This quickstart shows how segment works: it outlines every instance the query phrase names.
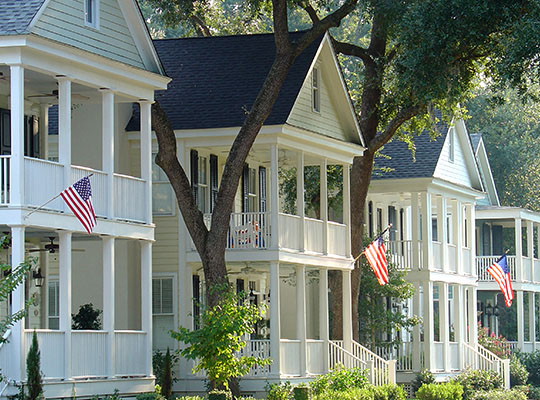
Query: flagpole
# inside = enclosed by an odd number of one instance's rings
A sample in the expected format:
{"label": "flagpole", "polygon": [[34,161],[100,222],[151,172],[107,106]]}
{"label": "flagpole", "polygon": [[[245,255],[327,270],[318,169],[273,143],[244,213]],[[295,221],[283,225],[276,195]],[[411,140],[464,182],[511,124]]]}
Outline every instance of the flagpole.
{"label": "flagpole", "polygon": [[[31,215],[37,211],[38,211],[48,204],[56,199],[61,196],[62,191],[61,193],[60,193],[47,201],[26,215],[25,215],[23,219],[25,220]],[[92,173],[86,176],[88,178],[94,175],[94,173]],[[81,179],[83,179],[82,177]]]}
{"label": "flagpole", "polygon": [[[381,236],[385,234],[393,225],[392,223],[389,223],[386,229],[380,233],[380,234],[376,236],[376,238]],[[364,254],[365,248],[358,256],[354,258],[354,262],[352,263],[356,263],[360,257]]]}

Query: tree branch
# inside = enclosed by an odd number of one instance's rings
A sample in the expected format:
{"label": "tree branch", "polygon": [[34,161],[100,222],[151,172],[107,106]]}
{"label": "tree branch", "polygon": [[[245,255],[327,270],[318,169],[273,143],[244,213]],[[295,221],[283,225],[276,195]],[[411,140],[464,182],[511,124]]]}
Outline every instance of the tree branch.
{"label": "tree branch", "polygon": [[288,22],[287,9],[287,0],[272,0],[273,8],[274,37],[276,49],[276,54],[281,54],[290,52],[290,46]]}
{"label": "tree branch", "polygon": [[374,137],[368,144],[368,151],[373,154],[391,139],[397,130],[403,123],[417,115],[425,109],[425,107],[421,105],[413,105],[415,106],[408,107],[398,112],[398,113],[389,123],[385,129],[382,133]]}
{"label": "tree branch", "polygon": [[316,24],[320,22],[320,18],[318,16],[316,11],[312,6],[309,1],[310,0],[306,0],[306,2],[301,4],[300,6],[306,11],[311,20],[312,20],[313,24]]}
{"label": "tree branch", "polygon": [[331,36],[332,43],[336,52],[345,55],[357,57],[361,59],[365,65],[369,64],[375,67],[375,63],[373,59],[368,52],[367,49],[361,47],[357,45],[352,44],[338,41]]}
{"label": "tree branch", "polygon": [[195,15],[190,15],[190,20],[194,27],[197,32],[197,35],[201,37],[207,37],[212,36],[212,34],[208,27],[203,21],[202,19]]}

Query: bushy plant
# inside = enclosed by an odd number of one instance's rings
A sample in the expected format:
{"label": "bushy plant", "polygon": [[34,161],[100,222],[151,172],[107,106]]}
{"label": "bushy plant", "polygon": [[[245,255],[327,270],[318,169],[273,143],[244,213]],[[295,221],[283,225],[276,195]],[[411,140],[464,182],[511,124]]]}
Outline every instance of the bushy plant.
{"label": "bushy plant", "polygon": [[510,383],[511,387],[519,385],[526,385],[529,373],[525,367],[520,361],[518,357],[514,355],[510,361]]}
{"label": "bushy plant", "polygon": [[458,383],[454,382],[438,383],[437,385],[436,383],[425,384],[420,387],[416,393],[416,398],[419,400],[461,400],[463,395],[463,387]]}
{"label": "bushy plant", "polygon": [[527,396],[523,392],[519,390],[508,390],[496,389],[498,390],[484,391],[480,391],[474,394],[471,400],[527,400]]}
{"label": "bushy plant", "polygon": [[180,396],[182,397],[178,397],[174,400],[205,400],[204,397],[198,396]]}
{"label": "bushy plant", "polygon": [[540,387],[533,386],[529,386],[529,388],[528,399],[533,400],[540,400]]}
{"label": "bushy plant", "polygon": [[348,369],[344,368],[339,368],[327,374],[320,376],[310,383],[310,387],[315,395],[318,395],[328,390],[331,391],[345,391],[351,388],[360,388],[364,387],[368,384],[368,380],[365,371],[359,368],[352,368]]}
{"label": "bushy plant", "polygon": [[534,386],[540,386],[540,349],[530,353],[524,353],[520,352],[516,355],[527,370],[529,374],[528,378],[528,382]]}
{"label": "bushy plant", "polygon": [[503,380],[501,376],[494,371],[472,370],[466,370],[466,371],[457,376],[453,381],[459,383],[463,388],[463,400],[471,400],[477,391],[489,391],[502,388]]}
{"label": "bushy plant", "polygon": [[415,378],[412,382],[412,387],[413,393],[416,393],[420,387],[424,384],[428,384],[435,383],[435,378],[432,372],[426,369],[424,369],[424,370],[417,374]]}
{"label": "bushy plant", "polygon": [[292,396],[292,390],[293,388],[290,382],[286,381],[288,382],[280,383],[267,384],[265,388],[267,395],[267,400],[289,400]]}
{"label": "bushy plant", "polygon": [[406,400],[406,393],[402,387],[394,384],[384,384],[386,385],[376,386],[371,385],[367,386],[368,390],[371,390],[373,393],[374,400]]}
{"label": "bushy plant", "polygon": [[141,393],[136,396],[136,400],[165,400],[163,396],[159,393],[155,392],[150,392],[152,393]]}
{"label": "bushy plant", "polygon": [[214,389],[208,393],[208,400],[231,400],[233,399],[232,394],[229,390],[218,390]]}
{"label": "bushy plant", "polygon": [[[154,374],[156,378],[156,383],[162,386],[163,374],[165,363],[166,352],[165,354],[158,350],[156,350],[152,357],[152,365]],[[179,357],[177,352],[169,353],[170,357],[171,369],[171,375],[170,373],[172,384],[178,381],[176,375],[174,366],[179,362]]]}
{"label": "bushy plant", "polygon": [[36,332],[34,330],[32,338],[32,343],[28,353],[26,362],[27,382],[28,393],[27,400],[35,400],[39,399],[43,397],[43,392],[42,377],[40,367],[40,353],[37,336]]}
{"label": "bushy plant", "polygon": [[483,327],[479,321],[478,326],[478,343],[499,357],[505,359],[510,358],[511,354],[511,347],[506,338],[501,335],[497,336],[492,332],[490,333],[488,327]]}
{"label": "bushy plant", "polygon": [[94,308],[92,302],[87,304],[81,305],[77,314],[72,314],[72,329],[77,330],[101,330],[102,326],[101,322],[99,318],[103,311]]}
{"label": "bushy plant", "polygon": [[309,400],[310,398],[310,390],[309,386],[302,384],[298,385],[293,388],[293,396],[294,400]]}
{"label": "bushy plant", "polygon": [[374,400],[374,396],[373,391],[369,390],[366,388],[351,388],[344,391],[340,391],[328,390],[313,397],[313,400]]}

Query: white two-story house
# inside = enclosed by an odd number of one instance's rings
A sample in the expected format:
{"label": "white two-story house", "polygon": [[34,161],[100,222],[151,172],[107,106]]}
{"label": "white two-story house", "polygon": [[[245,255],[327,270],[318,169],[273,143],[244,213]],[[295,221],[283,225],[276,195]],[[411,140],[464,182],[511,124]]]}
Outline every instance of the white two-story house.
{"label": "white two-story house", "polygon": [[[27,299],[35,299],[26,317],[6,333],[8,341],[0,346],[0,370],[5,379],[0,386],[0,397],[13,395],[26,378],[25,363],[33,332],[37,333],[41,351],[41,367],[46,397],[74,397],[110,393],[117,389],[125,395],[154,389],[151,365],[151,281],[153,232],[151,200],[152,183],[150,106],[154,99],[154,91],[166,89],[169,80],[164,73],[135,0],[32,0],[0,3],[0,230],[11,237],[11,244],[0,250],[1,261],[16,266],[32,255],[37,258],[36,264],[28,279],[0,306],[2,315],[22,309]],[[59,198],[48,202],[77,180],[89,174],[97,224],[91,236]],[[123,130],[130,117],[133,103],[138,103],[141,111],[140,150],[136,153],[141,172],[133,176]],[[100,330],[73,330],[71,316],[88,302],[102,312]],[[56,111],[49,116],[50,105],[55,105]],[[57,135],[48,135],[50,127]]]}

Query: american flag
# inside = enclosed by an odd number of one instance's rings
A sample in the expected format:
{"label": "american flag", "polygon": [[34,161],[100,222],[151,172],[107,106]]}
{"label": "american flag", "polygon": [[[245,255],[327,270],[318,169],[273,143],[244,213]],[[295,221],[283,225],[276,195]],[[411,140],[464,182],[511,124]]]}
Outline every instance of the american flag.
{"label": "american flag", "polygon": [[493,277],[497,282],[503,294],[505,299],[505,303],[507,307],[511,306],[514,296],[510,276],[510,272],[508,267],[507,258],[506,254],[502,256],[487,269],[487,270]]}
{"label": "american flag", "polygon": [[89,179],[87,175],[66,189],[60,194],[68,206],[79,220],[87,231],[89,233],[91,233],[96,224],[96,219],[91,197],[91,187]]}
{"label": "american flag", "polygon": [[379,235],[364,251],[364,253],[375,274],[378,281],[380,285],[388,284],[388,264],[386,258],[386,251],[382,235]]}

